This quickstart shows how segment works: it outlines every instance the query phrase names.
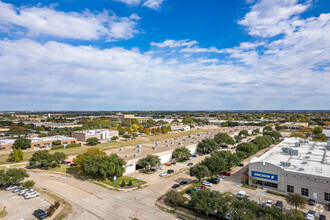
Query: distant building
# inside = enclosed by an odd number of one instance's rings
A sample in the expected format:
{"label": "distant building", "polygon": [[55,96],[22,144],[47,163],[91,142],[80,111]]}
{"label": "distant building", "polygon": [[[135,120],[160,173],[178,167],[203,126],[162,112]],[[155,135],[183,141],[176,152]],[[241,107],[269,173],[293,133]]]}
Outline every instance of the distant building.
{"label": "distant building", "polygon": [[260,185],[269,189],[286,193],[297,193],[308,199],[313,199],[318,202],[323,203],[330,203],[330,141],[326,142],[315,142],[300,138],[292,137],[290,138],[285,138],[284,141],[262,155],[261,156],[252,158],[249,164],[249,185]]}
{"label": "distant building", "polygon": [[8,131],[10,130],[7,128],[0,128],[0,135],[3,135]]}
{"label": "distant building", "polygon": [[323,131],[323,135],[324,133],[329,141],[330,139],[330,129],[324,129]]}
{"label": "distant building", "polygon": [[[34,149],[35,148],[45,148],[53,146],[55,141],[60,141],[62,146],[63,145],[73,144],[77,143],[77,139],[75,138],[63,136],[51,136],[53,137],[35,138],[27,138],[31,140],[31,144],[30,148]],[[0,151],[6,150],[7,151],[11,150],[15,141],[15,139],[8,139],[4,140],[0,140]]]}
{"label": "distant building", "polygon": [[72,132],[72,137],[77,138],[77,140],[86,142],[88,138],[90,138],[95,137],[100,140],[101,139],[110,139],[110,138],[115,136],[119,136],[119,132],[120,131],[116,130],[100,129],[98,130],[92,130],[80,131],[76,131]]}
{"label": "distant building", "polygon": [[299,122],[287,122],[282,124],[281,125],[281,126],[285,126],[289,128],[290,129],[299,129],[301,127],[308,127],[308,123],[306,122],[307,123]]}
{"label": "distant building", "polygon": [[141,125],[143,122],[147,122],[150,119],[152,119],[152,117],[137,117],[133,114],[125,114],[117,113],[117,114],[110,117],[109,120],[111,121],[118,122],[122,123],[120,122],[128,121],[134,119],[136,119]]}

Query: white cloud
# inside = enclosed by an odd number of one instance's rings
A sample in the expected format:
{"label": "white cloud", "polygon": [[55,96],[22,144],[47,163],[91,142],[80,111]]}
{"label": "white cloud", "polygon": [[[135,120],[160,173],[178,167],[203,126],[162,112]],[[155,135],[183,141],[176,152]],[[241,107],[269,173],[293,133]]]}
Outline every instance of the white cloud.
{"label": "white cloud", "polygon": [[270,37],[275,36],[279,34],[294,30],[299,26],[299,22],[297,23],[298,18],[297,16],[306,10],[310,5],[309,3],[303,4],[297,4],[297,0],[278,0],[276,1],[262,0],[254,5],[249,13],[247,13],[243,19],[239,21],[239,24],[246,26],[249,30],[249,34],[259,36],[266,37]]}
{"label": "white cloud", "polygon": [[188,39],[184,40],[166,40],[163,42],[159,43],[151,42],[150,45],[155,46],[162,48],[166,48],[167,47],[171,48],[184,47],[190,47],[199,43],[196,41],[192,41]]}
{"label": "white cloud", "polygon": [[141,4],[139,3],[143,0],[115,0],[117,1],[125,3],[129,5],[136,5]]}
{"label": "white cloud", "polygon": [[220,53],[224,52],[222,50],[218,50],[218,49],[214,47],[206,48],[201,48],[197,46],[193,46],[195,47],[189,47],[181,49],[180,52],[191,53]]}
{"label": "white cloud", "polygon": [[31,37],[36,37],[42,35],[47,35],[64,38],[68,38],[84,40],[94,40],[103,37],[109,40],[128,39],[133,37],[133,35],[139,32],[136,28],[137,22],[140,18],[134,14],[129,17],[119,17],[114,14],[110,16],[109,12],[105,11],[101,13],[94,14],[88,11],[82,13],[74,12],[68,12],[68,13],[56,10],[50,7],[27,7],[15,8],[13,5],[4,3],[0,1],[0,25],[12,30],[13,33],[16,27],[23,27],[27,29],[27,35]]}
{"label": "white cloud", "polygon": [[159,9],[160,9],[161,5],[162,4],[164,0],[148,0],[142,4],[144,5],[142,6],[145,6],[156,10]]}

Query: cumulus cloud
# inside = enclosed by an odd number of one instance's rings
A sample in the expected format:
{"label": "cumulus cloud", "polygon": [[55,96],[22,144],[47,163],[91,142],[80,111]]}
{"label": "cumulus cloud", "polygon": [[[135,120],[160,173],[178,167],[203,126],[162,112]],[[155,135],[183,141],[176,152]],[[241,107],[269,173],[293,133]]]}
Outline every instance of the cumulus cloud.
{"label": "cumulus cloud", "polygon": [[186,47],[190,47],[199,43],[196,41],[192,41],[188,39],[184,40],[166,40],[163,42],[159,43],[151,42],[152,47],[153,46],[156,46],[162,48],[169,47],[169,48]]}
{"label": "cumulus cloud", "polygon": [[164,0],[148,0],[144,2],[143,5],[144,6],[154,9],[160,9],[161,5],[162,4]]}
{"label": "cumulus cloud", "polygon": [[4,3],[0,1],[0,26],[5,27],[4,32],[8,32],[9,29],[13,33],[18,27],[27,29],[27,35],[31,37],[36,37],[42,35],[46,35],[63,38],[67,38],[85,40],[95,40],[103,37],[109,40],[127,39],[132,38],[134,34],[139,33],[137,29],[137,22],[140,18],[134,14],[129,17],[119,17],[106,11],[94,14],[88,11],[85,11],[81,13],[75,12],[68,12],[68,13],[56,10],[51,7],[37,7],[39,6],[17,8],[10,4]]}

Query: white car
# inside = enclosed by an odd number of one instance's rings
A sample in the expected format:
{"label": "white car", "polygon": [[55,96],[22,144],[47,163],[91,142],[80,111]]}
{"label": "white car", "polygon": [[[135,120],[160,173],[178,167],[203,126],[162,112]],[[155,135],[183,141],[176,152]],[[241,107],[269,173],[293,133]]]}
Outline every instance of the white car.
{"label": "white car", "polygon": [[38,197],[40,194],[38,192],[35,192],[28,194],[24,196],[26,200],[27,199],[34,198],[34,197]]}
{"label": "white car", "polygon": [[212,183],[211,183],[207,181],[204,181],[203,180],[202,185],[210,187],[212,187]]}
{"label": "white car", "polygon": [[266,203],[267,208],[268,207],[271,207],[272,205],[272,200],[268,200]]}
{"label": "white car", "polygon": [[7,191],[8,191],[16,189],[18,186],[13,185],[8,187],[4,190]]}
{"label": "white car", "polygon": [[32,189],[31,189],[27,191],[22,195],[25,196],[31,194],[36,193],[36,191]]}
{"label": "white car", "polygon": [[160,175],[162,177],[167,175],[167,173],[163,172],[164,173],[160,173],[159,177]]}
{"label": "white car", "polygon": [[163,166],[159,166],[158,169],[163,170]]}

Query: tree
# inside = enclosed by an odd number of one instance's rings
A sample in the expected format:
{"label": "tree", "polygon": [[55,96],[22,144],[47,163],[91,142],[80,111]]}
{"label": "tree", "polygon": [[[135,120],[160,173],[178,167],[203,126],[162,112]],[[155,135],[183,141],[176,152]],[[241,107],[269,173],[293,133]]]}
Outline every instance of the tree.
{"label": "tree", "polygon": [[14,148],[18,148],[25,149],[30,148],[31,144],[31,140],[29,139],[23,138],[19,138],[16,140],[15,141],[13,145]]}
{"label": "tree", "polygon": [[119,137],[118,136],[114,136],[110,138],[112,139],[110,140],[115,141],[119,139]]}
{"label": "tree", "polygon": [[197,178],[199,182],[200,182],[202,178],[206,177],[208,174],[208,168],[204,165],[200,164],[196,164],[198,165],[193,166],[189,169],[190,175],[191,176],[193,176]]}
{"label": "tree", "polygon": [[307,202],[307,200],[303,197],[300,195],[296,193],[290,193],[288,194],[287,194],[285,199],[287,203],[295,207],[296,210],[296,212],[298,207],[303,208],[304,208],[304,207]]}
{"label": "tree", "polygon": [[191,152],[185,147],[179,147],[181,148],[177,148],[173,151],[172,156],[174,158],[179,160],[180,161],[186,158],[190,158],[191,156]]}
{"label": "tree", "polygon": [[86,141],[89,145],[93,146],[97,145],[99,141],[98,140],[96,137],[90,137],[92,138],[88,138]]}
{"label": "tree", "polygon": [[175,209],[181,204],[184,202],[184,199],[182,195],[178,192],[173,190],[168,190],[170,191],[167,191],[165,195],[166,197],[166,201]]}
{"label": "tree", "polygon": [[130,180],[128,184],[129,186],[133,186],[132,180]]}
{"label": "tree", "polygon": [[20,160],[20,161],[24,159],[24,154],[21,148],[19,148],[17,152],[18,156]]}
{"label": "tree", "polygon": [[137,164],[139,164],[137,165],[143,168],[149,169],[153,167],[159,166],[161,163],[159,156],[155,155],[147,155],[146,157],[139,159]]}
{"label": "tree", "polygon": [[126,185],[125,181],[122,181],[120,185],[121,187],[125,187]]}
{"label": "tree", "polygon": [[260,132],[261,131],[257,128],[253,130],[252,133],[255,134],[259,134]]}
{"label": "tree", "polygon": [[167,127],[168,132],[172,132],[172,129],[170,125]]}
{"label": "tree", "polygon": [[114,176],[118,176],[118,177],[122,176],[125,171],[124,164],[125,166],[126,162],[116,154],[112,154],[109,156],[103,156],[97,155],[89,157],[86,158],[83,163],[81,167],[82,171],[86,174],[92,177],[97,178],[113,178]]}
{"label": "tree", "polygon": [[118,129],[119,135],[124,135],[126,132],[124,128],[120,128]]}
{"label": "tree", "polygon": [[263,135],[267,135],[272,137],[277,140],[281,138],[282,136],[280,133],[280,132],[273,130],[274,131],[263,132]]}
{"label": "tree", "polygon": [[40,138],[48,137],[49,136],[45,133],[42,133],[37,136]]}
{"label": "tree", "polygon": [[124,137],[123,138],[127,139],[126,140],[130,138],[131,138],[131,136],[127,134],[126,134],[122,136]]}
{"label": "tree", "polygon": [[264,127],[263,131],[272,131],[273,130],[271,126],[268,125]]}
{"label": "tree", "polygon": [[237,142],[243,139],[240,135],[235,135],[234,138]]}
{"label": "tree", "polygon": [[15,147],[13,150],[9,155],[8,161],[11,162],[19,162],[20,160],[20,156],[18,155],[18,151]]}
{"label": "tree", "polygon": [[242,143],[238,145],[237,146],[237,151],[247,152],[246,153],[246,155],[249,156],[256,153],[258,151],[258,147],[254,144],[251,142],[247,143]]}
{"label": "tree", "polygon": [[227,133],[219,133],[215,135],[214,136],[214,141],[218,143],[219,144],[231,144],[231,145],[235,144],[235,143],[234,139],[230,137]]}
{"label": "tree", "polygon": [[167,133],[168,132],[166,127],[164,126],[161,127],[161,132],[163,133]]}
{"label": "tree", "polygon": [[307,137],[301,133],[297,132],[292,132],[294,133],[291,133],[290,137],[297,137],[305,139],[307,139]]}
{"label": "tree", "polygon": [[157,133],[156,128],[152,128],[151,131],[152,134],[156,134]]}
{"label": "tree", "polygon": [[64,162],[67,157],[67,155],[62,152],[56,152],[52,154],[47,150],[42,150],[44,151],[38,151],[34,153],[33,154],[29,161],[29,165],[32,166],[38,165],[39,166],[43,168],[49,169],[51,167],[53,168]]}
{"label": "tree", "polygon": [[134,133],[132,133],[132,136],[135,138],[139,137],[138,136],[138,134]]}
{"label": "tree", "polygon": [[85,160],[89,157],[96,156],[96,155],[101,156],[106,156],[106,153],[103,151],[97,148],[93,148],[95,147],[91,148],[90,148],[84,152],[80,154],[73,160],[74,164],[76,164],[77,167],[81,167],[84,161]]}
{"label": "tree", "polygon": [[213,175],[220,171],[225,170],[226,170],[227,166],[227,162],[226,162],[225,158],[218,156],[218,154],[212,154],[211,157],[206,157],[201,163],[201,164],[206,166],[211,173]]}
{"label": "tree", "polygon": [[17,184],[18,183],[24,180],[24,178],[29,177],[25,169],[19,168],[11,168],[7,170],[0,170],[0,186],[7,185]]}
{"label": "tree", "polygon": [[323,128],[321,127],[316,127],[313,129],[313,133],[316,135],[319,134],[323,132]]}
{"label": "tree", "polygon": [[326,135],[322,133],[320,133],[316,134],[313,138],[313,141],[323,141],[323,142],[327,141],[327,136]]}
{"label": "tree", "polygon": [[150,135],[150,131],[146,129],[145,128],[144,132],[146,135]]}
{"label": "tree", "polygon": [[239,132],[239,136],[242,136],[247,137],[249,134],[247,130],[242,130]]}
{"label": "tree", "polygon": [[214,140],[210,139],[203,139],[202,141],[198,143],[197,147],[197,151],[199,152],[206,153],[210,153],[214,151],[218,148],[218,145]]}
{"label": "tree", "polygon": [[22,187],[27,188],[32,188],[35,184],[36,183],[32,180],[28,180],[30,181],[25,181],[27,182],[23,183]]}
{"label": "tree", "polygon": [[[53,142],[53,145],[61,145],[61,141],[59,140],[57,140]],[[54,135],[56,135],[55,133]],[[52,135],[51,134],[51,136],[52,136]]]}

